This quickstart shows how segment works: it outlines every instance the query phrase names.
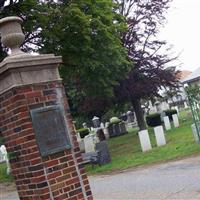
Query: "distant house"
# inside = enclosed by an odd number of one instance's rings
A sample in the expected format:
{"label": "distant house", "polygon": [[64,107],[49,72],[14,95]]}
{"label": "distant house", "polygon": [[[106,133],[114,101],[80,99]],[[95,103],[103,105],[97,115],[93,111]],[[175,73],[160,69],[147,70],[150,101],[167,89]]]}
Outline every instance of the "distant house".
{"label": "distant house", "polygon": [[186,84],[187,83],[189,85],[197,84],[200,85],[200,67],[193,72],[187,76],[183,79],[182,79],[181,83],[182,81],[182,84]]}
{"label": "distant house", "polygon": [[[178,107],[187,107],[187,98],[186,93],[184,89],[184,81],[189,79],[187,78],[192,76],[190,75],[194,74],[190,71],[186,70],[182,70],[177,76],[179,77],[180,81],[179,87],[178,90],[175,95],[170,96],[166,95],[166,91],[163,90],[161,94],[161,96],[165,97],[164,96],[165,93],[166,97],[165,100],[162,100],[156,101],[153,105],[151,101],[149,103],[149,112],[150,114],[158,112],[161,112],[168,109]],[[200,67],[199,69],[199,78],[198,80],[200,85]]]}
{"label": "distant house", "polygon": [[173,96],[167,100],[167,103],[171,106],[179,106],[184,105],[184,102],[186,102],[186,94],[184,88],[183,80],[184,80],[189,76],[193,73],[192,72],[187,70],[183,70],[179,72],[177,76],[179,77],[180,81],[179,89],[177,90],[179,90],[176,95]]}

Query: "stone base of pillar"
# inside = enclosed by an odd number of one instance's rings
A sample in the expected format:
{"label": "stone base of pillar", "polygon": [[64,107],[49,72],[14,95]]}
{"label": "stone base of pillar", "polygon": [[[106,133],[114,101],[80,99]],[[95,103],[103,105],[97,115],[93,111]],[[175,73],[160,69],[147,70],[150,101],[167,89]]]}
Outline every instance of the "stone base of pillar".
{"label": "stone base of pillar", "polygon": [[[50,82],[16,87],[0,95],[1,131],[6,140],[7,151],[12,153],[13,157],[10,160],[11,168],[11,172],[14,177],[19,195],[21,200],[57,199],[92,199],[92,196],[86,172],[81,164],[82,160],[78,144],[71,117],[69,112],[69,108],[61,81]],[[72,148],[45,157],[41,157],[33,128],[30,112],[33,109],[51,106],[53,105],[63,105],[65,110],[67,127],[69,131]]]}

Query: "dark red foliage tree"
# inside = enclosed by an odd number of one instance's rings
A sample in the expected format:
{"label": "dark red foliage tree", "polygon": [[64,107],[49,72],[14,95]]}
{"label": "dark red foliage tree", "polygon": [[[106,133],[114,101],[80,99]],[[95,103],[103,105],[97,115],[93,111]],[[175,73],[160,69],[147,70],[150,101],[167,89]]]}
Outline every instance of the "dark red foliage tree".
{"label": "dark red foliage tree", "polygon": [[[146,125],[142,108],[141,107],[141,99],[151,98],[158,95],[158,91],[163,87],[177,87],[178,78],[176,69],[171,64],[176,58],[170,58],[168,51],[167,45],[165,41],[161,41],[156,37],[160,27],[165,23],[165,13],[169,7],[170,0],[115,0],[120,6],[119,12],[125,17],[128,25],[128,31],[123,35],[122,40],[125,46],[128,50],[129,58],[132,62],[132,66],[133,66],[126,79],[120,82],[120,85],[115,88],[115,93],[118,100],[122,102],[127,101],[132,102],[140,130],[146,129]],[[162,51],[164,47],[166,51]]]}

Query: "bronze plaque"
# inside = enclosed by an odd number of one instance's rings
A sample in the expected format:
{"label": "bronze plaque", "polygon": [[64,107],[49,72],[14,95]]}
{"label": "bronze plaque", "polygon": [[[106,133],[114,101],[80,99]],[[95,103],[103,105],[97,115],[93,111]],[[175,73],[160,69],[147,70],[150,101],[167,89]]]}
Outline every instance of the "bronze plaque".
{"label": "bronze plaque", "polygon": [[47,156],[51,154],[59,152],[63,150],[71,148],[69,137],[68,135],[69,133],[65,122],[64,113],[60,106],[48,106],[50,107],[46,107],[30,110],[31,114],[33,126],[35,133],[41,156]]}

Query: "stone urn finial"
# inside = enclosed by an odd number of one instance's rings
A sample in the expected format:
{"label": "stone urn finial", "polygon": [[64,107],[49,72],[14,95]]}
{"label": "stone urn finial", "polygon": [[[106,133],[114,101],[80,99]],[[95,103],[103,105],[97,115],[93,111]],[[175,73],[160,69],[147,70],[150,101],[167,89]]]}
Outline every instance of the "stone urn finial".
{"label": "stone urn finial", "polygon": [[21,28],[21,24],[23,21],[21,18],[13,16],[9,16],[11,17],[7,17],[0,19],[0,27],[1,41],[4,46],[11,49],[11,55],[8,57],[16,57],[26,54],[20,50],[20,45],[23,43],[25,39],[25,35],[23,33]]}

